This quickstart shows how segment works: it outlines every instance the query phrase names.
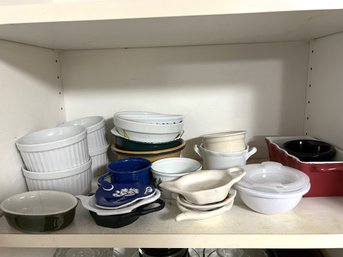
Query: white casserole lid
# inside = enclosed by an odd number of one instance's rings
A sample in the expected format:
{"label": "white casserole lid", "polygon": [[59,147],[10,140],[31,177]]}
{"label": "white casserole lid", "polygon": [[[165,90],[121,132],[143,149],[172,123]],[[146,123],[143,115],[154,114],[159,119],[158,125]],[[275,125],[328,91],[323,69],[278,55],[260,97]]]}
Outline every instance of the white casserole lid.
{"label": "white casserole lid", "polygon": [[242,167],[246,172],[246,174],[238,183],[239,186],[258,191],[265,192],[286,193],[296,191],[301,189],[305,187],[309,184],[310,180],[308,176],[304,173],[299,170],[289,167],[282,165],[281,163],[268,161],[270,162],[263,162],[260,164],[249,164]]}

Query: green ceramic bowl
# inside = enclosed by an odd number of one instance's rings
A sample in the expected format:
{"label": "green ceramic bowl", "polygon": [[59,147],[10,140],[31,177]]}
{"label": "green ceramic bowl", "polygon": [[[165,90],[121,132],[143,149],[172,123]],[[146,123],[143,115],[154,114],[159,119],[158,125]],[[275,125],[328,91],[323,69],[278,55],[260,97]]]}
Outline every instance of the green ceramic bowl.
{"label": "green ceramic bowl", "polygon": [[175,147],[176,147],[182,144],[182,139],[180,138],[176,140],[168,142],[160,143],[147,143],[135,141],[130,140],[117,135],[114,135],[115,140],[115,144],[117,148],[128,151],[143,151],[141,152],[148,151],[153,151],[169,149]]}
{"label": "green ceramic bowl", "polygon": [[63,228],[69,225],[73,221],[75,214],[75,210],[78,202],[76,197],[68,193],[53,191],[31,191],[11,196],[1,203],[1,209],[4,213],[7,221],[11,226],[21,231],[28,232],[42,232],[55,231]]}

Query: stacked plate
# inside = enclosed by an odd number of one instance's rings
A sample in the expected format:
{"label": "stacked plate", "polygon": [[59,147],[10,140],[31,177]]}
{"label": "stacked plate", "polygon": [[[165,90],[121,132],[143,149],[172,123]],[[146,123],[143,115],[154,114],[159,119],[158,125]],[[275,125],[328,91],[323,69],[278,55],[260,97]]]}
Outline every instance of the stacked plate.
{"label": "stacked plate", "polygon": [[231,188],[228,194],[224,200],[217,202],[205,204],[196,204],[189,201],[182,195],[178,195],[176,201],[177,205],[179,209],[182,213],[176,217],[176,221],[187,220],[191,219],[200,220],[206,219],[210,218],[215,217],[226,212],[230,210],[233,205],[236,194],[236,190]]}
{"label": "stacked plate", "polygon": [[[83,207],[89,211],[93,219],[97,225],[105,227],[116,228],[122,227],[130,224],[134,222],[141,216],[150,213],[158,211],[164,208],[164,203],[160,198],[159,200],[161,194],[159,190],[151,188],[146,193],[142,192],[139,197],[131,197],[129,200],[124,197],[120,198],[116,197],[118,201],[113,200],[113,194],[109,201],[109,203],[103,206],[98,203],[97,204],[96,195],[88,196],[81,195],[77,196],[81,201]],[[129,189],[125,192],[135,191]],[[110,202],[113,202],[112,207]]]}
{"label": "stacked plate", "polygon": [[232,189],[233,184],[239,181],[245,175],[245,171],[238,167],[234,167],[227,170],[201,170],[181,177],[176,180],[163,182],[160,185],[160,187],[178,194],[176,201],[178,207],[182,213],[176,216],[176,221],[187,220],[201,220],[211,218],[220,215],[230,210],[233,204],[236,194],[236,190]]}
{"label": "stacked plate", "polygon": [[115,112],[113,119],[114,127],[111,131],[115,138],[115,142],[112,146],[113,152],[117,155],[118,159],[132,157],[141,157],[153,161],[163,158],[180,156],[182,151],[185,146],[185,142],[181,139],[184,124],[183,122],[184,116],[176,114],[165,114],[149,112],[133,111]]}
{"label": "stacked plate", "polygon": [[90,116],[78,119],[69,121],[59,126],[72,126],[70,125],[78,126],[82,126],[86,128],[87,132],[87,139],[89,154],[91,158],[92,162],[92,171],[94,178],[104,173],[107,167],[105,167],[109,160],[108,157],[107,152],[109,145],[106,138],[105,121],[102,116]]}
{"label": "stacked plate", "polygon": [[65,126],[37,131],[27,134],[16,141],[16,145],[20,153],[24,163],[22,170],[29,190],[50,190],[63,191],[74,195],[79,194],[88,194],[91,189],[91,160],[89,155],[85,128],[81,126]]}
{"label": "stacked plate", "polygon": [[242,180],[238,182],[235,186],[243,202],[252,209],[258,212],[266,214],[273,214],[285,212],[292,210],[300,201],[303,195],[309,191],[310,187],[310,181],[308,176],[304,173],[296,169],[288,167],[276,162],[264,162],[260,164],[251,164],[243,167],[246,173]]}
{"label": "stacked plate", "polygon": [[107,166],[108,172],[98,178],[98,187],[94,196],[87,198],[81,196],[80,198],[83,202],[84,207],[90,211],[91,215],[97,224],[102,226],[115,228],[127,225],[135,221],[141,215],[160,210],[164,207],[164,202],[159,199],[160,193],[154,186],[150,184],[150,173],[151,161],[140,158],[129,158],[110,162]]}

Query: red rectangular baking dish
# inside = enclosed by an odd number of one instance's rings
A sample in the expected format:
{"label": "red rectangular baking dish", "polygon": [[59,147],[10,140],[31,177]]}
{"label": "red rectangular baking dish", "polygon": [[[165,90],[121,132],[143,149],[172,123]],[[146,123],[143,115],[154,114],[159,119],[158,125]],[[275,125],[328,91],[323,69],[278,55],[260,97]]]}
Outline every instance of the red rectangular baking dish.
{"label": "red rectangular baking dish", "polygon": [[333,161],[317,162],[305,162],[301,161],[296,157],[287,153],[288,152],[281,147],[287,141],[297,139],[317,139],[309,136],[295,136],[291,137],[265,137],[269,153],[269,158],[271,161],[275,161],[287,166],[300,170],[310,177],[311,189],[305,196],[306,197],[333,196],[343,196],[343,151],[336,147],[336,154]]}

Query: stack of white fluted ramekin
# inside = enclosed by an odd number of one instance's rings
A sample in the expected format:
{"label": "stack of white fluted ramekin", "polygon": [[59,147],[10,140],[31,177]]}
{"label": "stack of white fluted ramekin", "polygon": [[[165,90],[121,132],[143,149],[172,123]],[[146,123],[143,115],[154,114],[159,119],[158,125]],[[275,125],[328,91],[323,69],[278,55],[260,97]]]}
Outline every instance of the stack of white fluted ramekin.
{"label": "stack of white fluted ramekin", "polygon": [[68,126],[73,125],[77,126],[80,125],[86,128],[87,132],[87,137],[89,153],[92,161],[92,169],[93,177],[97,177],[102,174],[106,172],[106,165],[109,161],[107,152],[109,144],[106,138],[105,119],[101,116],[90,116],[70,121],[68,121],[60,126]]}
{"label": "stack of white fluted ramekin", "polygon": [[87,137],[87,133],[85,128],[81,126],[65,126],[36,131],[25,135],[16,141],[16,144],[24,163],[22,170],[29,190],[53,190],[66,192],[75,195],[84,194],[88,194],[91,189],[92,174],[91,167],[91,161],[88,150]]}

